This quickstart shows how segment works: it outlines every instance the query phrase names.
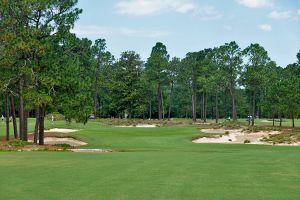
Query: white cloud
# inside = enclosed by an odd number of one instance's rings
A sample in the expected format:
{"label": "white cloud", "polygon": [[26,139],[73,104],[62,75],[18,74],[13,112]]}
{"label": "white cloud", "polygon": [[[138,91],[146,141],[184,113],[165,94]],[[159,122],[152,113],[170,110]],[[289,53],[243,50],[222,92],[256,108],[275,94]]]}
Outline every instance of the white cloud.
{"label": "white cloud", "polygon": [[280,11],[282,12],[276,11],[272,11],[269,15],[270,18],[277,19],[277,20],[284,19],[288,19],[292,17],[292,12],[290,11]]}
{"label": "white cloud", "polygon": [[185,13],[193,11],[196,9],[196,5],[192,2],[189,0],[123,0],[116,4],[115,9],[118,14],[132,15],[137,16],[151,15],[166,11],[172,11],[180,13]]}
{"label": "white cloud", "polygon": [[74,33],[82,37],[97,37],[111,35],[119,35],[131,37],[152,38],[157,38],[166,36],[170,35],[170,33],[161,31],[145,30],[141,29],[135,29],[123,27],[111,27],[91,26],[75,26],[75,28],[71,31]]}
{"label": "white cloud", "polygon": [[268,32],[272,31],[272,26],[268,24],[261,24],[260,26],[259,24],[259,29],[263,31]]}
{"label": "white cloud", "polygon": [[194,11],[194,15],[198,16],[203,20],[211,20],[218,19],[222,17],[222,14],[217,11],[213,6],[201,6],[203,7],[199,7]]}
{"label": "white cloud", "polygon": [[235,0],[240,4],[250,8],[262,8],[271,7],[273,5],[272,0]]}
{"label": "white cloud", "polygon": [[300,15],[300,8],[297,12],[298,15]]}
{"label": "white cloud", "polygon": [[221,17],[221,15],[214,7],[210,6],[200,6],[196,4],[193,0],[122,0],[115,5],[115,12],[119,14],[125,15],[138,16],[149,16],[162,13],[169,12],[174,12],[183,14],[190,13],[196,16],[200,16],[200,18],[205,20],[212,19],[217,19]]}

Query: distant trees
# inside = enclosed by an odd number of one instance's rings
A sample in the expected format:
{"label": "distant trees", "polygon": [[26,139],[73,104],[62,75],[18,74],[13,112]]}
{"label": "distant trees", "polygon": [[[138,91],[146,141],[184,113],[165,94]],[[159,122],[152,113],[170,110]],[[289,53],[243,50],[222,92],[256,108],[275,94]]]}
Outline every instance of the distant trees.
{"label": "distant trees", "polygon": [[[141,101],[145,96],[141,83],[142,73],[142,62],[139,55],[132,51],[128,51],[121,54],[121,58],[117,61],[115,65],[115,69],[113,75],[115,80],[111,84],[111,90],[113,109],[119,113],[127,114],[129,118],[132,118],[133,114],[136,113],[140,106],[144,105]],[[146,109],[144,106],[144,109],[140,110],[143,114]]]}

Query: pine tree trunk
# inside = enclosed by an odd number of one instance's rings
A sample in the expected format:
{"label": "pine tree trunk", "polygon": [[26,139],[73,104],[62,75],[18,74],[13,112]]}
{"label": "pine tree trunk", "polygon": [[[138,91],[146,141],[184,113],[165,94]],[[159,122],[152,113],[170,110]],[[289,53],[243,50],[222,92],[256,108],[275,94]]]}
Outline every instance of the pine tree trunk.
{"label": "pine tree trunk", "polygon": [[24,141],[28,141],[28,114],[29,114],[27,110],[26,109],[26,104],[24,104],[24,109],[25,107],[24,113],[24,119],[23,123],[24,121],[23,129],[24,127],[23,135],[23,139]]}
{"label": "pine tree trunk", "polygon": [[160,94],[161,99],[161,103],[162,115],[162,119],[166,118],[165,117],[165,113],[164,102],[163,93],[161,89],[161,96]]}
{"label": "pine tree trunk", "polygon": [[194,79],[193,84],[193,88],[192,103],[192,113],[193,121],[196,122],[196,117],[197,119],[196,112],[196,93],[197,91],[196,82]]}
{"label": "pine tree trunk", "polygon": [[228,116],[228,104],[227,106],[228,102],[227,96],[227,92],[225,89],[224,100],[224,104],[225,106],[224,111],[224,115],[226,119]]}
{"label": "pine tree trunk", "polygon": [[23,96],[23,92],[24,82],[22,78],[19,82],[19,94],[20,92],[19,97],[19,125],[20,139],[23,140],[24,138],[24,127],[23,129],[24,121],[24,100],[22,94]]}
{"label": "pine tree trunk", "polygon": [[273,128],[275,125],[275,117],[273,112],[272,118],[273,124]]}
{"label": "pine tree trunk", "polygon": [[158,120],[161,120],[162,118],[162,109],[161,94],[161,86],[159,82],[157,92],[158,97],[157,95],[158,99]]}
{"label": "pine tree trunk", "polygon": [[10,108],[9,103],[9,96],[7,93],[5,96],[5,108],[6,124],[6,139],[8,142],[10,138],[10,134],[9,119],[10,115],[9,110],[9,106]]}
{"label": "pine tree trunk", "polygon": [[207,104],[208,96],[206,91],[205,94],[205,100],[204,113],[204,122],[208,121],[207,120]]}
{"label": "pine tree trunk", "polygon": [[36,120],[34,132],[34,143],[37,144],[38,138],[39,124],[39,116],[40,118],[39,113],[39,107],[36,108],[36,114],[35,112],[36,118]]}
{"label": "pine tree trunk", "polygon": [[218,123],[219,117],[218,101],[218,95],[216,92],[215,101],[215,109],[216,123]]}
{"label": "pine tree trunk", "polygon": [[39,107],[39,145],[44,145],[44,120],[45,110],[45,106],[43,105]]}
{"label": "pine tree trunk", "polygon": [[252,126],[254,126],[255,122],[255,113],[256,99],[256,93],[257,92],[253,91],[252,98]]}
{"label": "pine tree trunk", "polygon": [[231,87],[230,90],[232,101],[232,118],[235,122],[237,120],[237,116],[236,103],[235,95],[235,91],[234,87]]}
{"label": "pine tree trunk", "polygon": [[294,112],[292,115],[292,127],[295,128],[295,121]]}
{"label": "pine tree trunk", "polygon": [[204,120],[205,116],[204,118],[205,114],[205,93],[203,90],[202,95],[202,115],[201,118],[203,122]]}
{"label": "pine tree trunk", "polygon": [[200,92],[200,97],[199,95],[200,98],[200,102],[199,100],[200,106],[200,119],[202,120],[203,119],[202,115],[203,117],[202,103],[202,92]]}
{"label": "pine tree trunk", "polygon": [[280,127],[282,127],[282,118],[281,113],[279,113],[280,123]]}
{"label": "pine tree trunk", "polygon": [[194,103],[195,99],[193,93],[192,96],[192,116],[193,122],[196,122],[196,120],[194,116],[195,108],[195,101]]}
{"label": "pine tree trunk", "polygon": [[12,95],[10,96],[11,112],[13,121],[14,137],[15,139],[18,138],[18,132],[17,123],[15,109],[14,97]]}
{"label": "pine tree trunk", "polygon": [[251,115],[252,111],[251,112],[252,104],[252,95],[249,100],[249,108],[248,112],[249,110],[248,119],[248,126],[252,125],[251,124],[252,118],[250,117],[252,114]]}
{"label": "pine tree trunk", "polygon": [[96,81],[94,87],[95,87],[94,90],[95,88],[94,101],[94,114],[96,118],[99,116],[99,113],[98,113],[100,105],[99,102],[99,89],[98,91],[99,85],[99,79],[98,81],[99,74],[97,69],[96,76]]}
{"label": "pine tree trunk", "polygon": [[169,102],[168,117],[168,121],[170,121],[171,115],[172,100],[173,94],[173,88],[174,84],[172,81],[171,86],[170,96],[169,99],[170,99]]}
{"label": "pine tree trunk", "polygon": [[149,105],[149,118],[151,121],[152,115],[152,103],[150,98]]}

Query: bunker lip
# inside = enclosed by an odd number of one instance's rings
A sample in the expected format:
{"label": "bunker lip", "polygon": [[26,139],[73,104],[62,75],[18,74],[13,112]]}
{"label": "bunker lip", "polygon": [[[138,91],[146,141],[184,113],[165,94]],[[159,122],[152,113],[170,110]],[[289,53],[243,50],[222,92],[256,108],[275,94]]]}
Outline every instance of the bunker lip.
{"label": "bunker lip", "polygon": [[[277,131],[267,131],[251,132],[249,133],[245,132],[241,129],[202,129],[201,132],[209,134],[216,135],[216,137],[204,137],[193,140],[194,143],[202,143],[223,144],[244,144],[246,140],[247,141],[251,142],[248,144],[256,144],[269,145],[273,145],[270,143],[261,141],[264,137],[268,137],[267,138],[271,135],[279,134],[281,132]],[[276,144],[274,145],[285,146],[298,146],[300,145],[299,141],[298,143],[286,144]],[[220,136],[217,135],[220,134]],[[224,134],[227,133],[229,134]]]}

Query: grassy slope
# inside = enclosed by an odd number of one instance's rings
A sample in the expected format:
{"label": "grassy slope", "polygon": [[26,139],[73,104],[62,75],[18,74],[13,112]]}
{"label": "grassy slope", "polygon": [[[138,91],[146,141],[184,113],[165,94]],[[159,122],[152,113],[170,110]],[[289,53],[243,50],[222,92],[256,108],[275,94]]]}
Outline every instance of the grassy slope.
{"label": "grassy slope", "polygon": [[89,145],[85,148],[109,148],[126,151],[121,153],[98,154],[42,152],[0,153],[0,177],[1,199],[103,199],[107,200],[114,199],[120,200],[149,199],[164,200],[189,199],[228,200],[236,199],[291,200],[298,199],[300,195],[300,147],[281,147],[250,145],[230,145],[194,144],[190,142],[191,137],[200,134],[195,126],[165,127],[152,129],[134,128],[116,128],[92,122],[85,126],[77,124],[67,125],[63,122],[57,122],[53,125],[48,123],[47,127],[57,127],[78,128],[82,130],[75,135],[88,141]]}

